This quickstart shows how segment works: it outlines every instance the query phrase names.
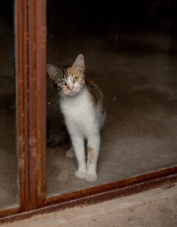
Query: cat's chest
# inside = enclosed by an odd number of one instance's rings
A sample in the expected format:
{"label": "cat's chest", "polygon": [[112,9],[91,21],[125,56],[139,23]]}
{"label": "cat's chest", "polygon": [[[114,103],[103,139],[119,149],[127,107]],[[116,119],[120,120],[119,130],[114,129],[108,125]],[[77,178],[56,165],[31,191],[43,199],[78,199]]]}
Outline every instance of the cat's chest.
{"label": "cat's chest", "polygon": [[93,110],[92,105],[89,99],[89,96],[87,91],[85,91],[80,94],[76,96],[70,97],[65,97],[65,98],[60,100],[60,104],[61,110],[62,111],[64,115],[80,116],[89,112]]}

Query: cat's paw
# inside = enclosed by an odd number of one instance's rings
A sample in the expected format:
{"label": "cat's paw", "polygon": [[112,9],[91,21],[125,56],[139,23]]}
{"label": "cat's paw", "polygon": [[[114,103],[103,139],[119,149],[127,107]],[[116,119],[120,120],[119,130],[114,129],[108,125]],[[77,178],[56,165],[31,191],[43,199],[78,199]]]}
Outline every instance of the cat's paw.
{"label": "cat's paw", "polygon": [[97,175],[95,174],[86,174],[85,179],[86,181],[91,182],[98,180],[97,179]]}
{"label": "cat's paw", "polygon": [[75,154],[73,150],[69,149],[66,153],[66,157],[70,158],[74,158],[75,156]]}
{"label": "cat's paw", "polygon": [[80,171],[76,171],[75,173],[75,177],[80,179],[84,179],[86,174],[85,172]]}

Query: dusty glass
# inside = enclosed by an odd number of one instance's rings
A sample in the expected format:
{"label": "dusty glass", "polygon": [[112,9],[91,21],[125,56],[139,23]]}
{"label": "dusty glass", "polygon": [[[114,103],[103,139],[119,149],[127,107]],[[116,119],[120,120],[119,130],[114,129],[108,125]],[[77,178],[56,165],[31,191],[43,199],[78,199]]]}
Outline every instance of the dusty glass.
{"label": "dusty glass", "polygon": [[0,14],[0,66],[1,64],[0,71],[0,128],[0,208],[17,202],[18,195],[17,184],[17,167],[16,144],[16,117],[15,94],[16,96],[15,87],[14,64],[14,17],[13,13],[14,1],[1,1]]}
{"label": "dusty glass", "polygon": [[[47,63],[55,65],[59,67],[73,63],[78,54],[83,54],[85,58],[86,72],[86,77],[96,82],[103,92],[104,96],[104,103],[107,114],[106,121],[101,132],[101,146],[98,164],[98,181],[91,183],[75,178],[74,173],[77,168],[76,159],[66,158],[66,152],[69,147],[68,140],[60,145],[57,138],[53,143],[48,143],[47,150],[47,194],[63,193],[137,175],[172,166],[177,165],[177,79],[176,74],[177,70],[176,31],[177,18],[173,9],[173,2],[168,0],[160,1],[134,1],[127,4],[124,0],[119,2],[119,6],[105,2],[97,7],[93,1],[77,2],[48,0],[47,11],[47,23],[48,27],[47,34]],[[52,82],[47,74],[47,138],[51,139],[51,135],[57,137],[64,122],[59,107],[57,99],[51,99],[56,94]]]}

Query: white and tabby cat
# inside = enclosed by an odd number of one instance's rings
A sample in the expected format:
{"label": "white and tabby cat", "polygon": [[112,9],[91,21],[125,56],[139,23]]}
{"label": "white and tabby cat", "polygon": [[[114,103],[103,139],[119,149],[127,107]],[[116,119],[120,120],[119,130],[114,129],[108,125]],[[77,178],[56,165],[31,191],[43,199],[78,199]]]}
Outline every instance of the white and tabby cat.
{"label": "white and tabby cat", "polygon": [[[78,165],[78,169],[75,173],[76,178],[84,179],[90,182],[97,180],[97,172],[96,172],[100,146],[100,130],[104,122],[105,117],[105,113],[103,109],[103,94],[95,83],[89,80],[86,80],[84,73],[85,69],[84,58],[82,54],[79,54],[72,66],[62,67],[60,69],[52,65],[48,64],[47,67],[47,71],[54,83],[58,93],[60,97],[60,107],[65,119],[65,122],[71,138],[72,143],[72,147],[67,151],[66,156],[71,158],[76,156]],[[86,147],[88,152],[85,152],[85,140],[87,143]]]}

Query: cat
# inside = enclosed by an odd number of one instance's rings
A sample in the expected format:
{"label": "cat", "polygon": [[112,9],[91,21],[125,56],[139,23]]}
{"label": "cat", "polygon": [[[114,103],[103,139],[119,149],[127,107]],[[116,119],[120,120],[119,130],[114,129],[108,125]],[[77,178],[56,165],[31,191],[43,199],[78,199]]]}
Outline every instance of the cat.
{"label": "cat", "polygon": [[[47,71],[50,77],[53,81],[55,85],[59,97],[60,109],[63,114],[65,121],[70,137],[72,144],[71,148],[66,152],[66,157],[72,158],[76,156],[78,167],[78,169],[75,173],[75,177],[80,179],[84,179],[89,182],[97,181],[97,162],[99,154],[100,144],[100,131],[104,123],[105,119],[106,113],[103,107],[103,93],[96,84],[92,81],[85,78],[85,69],[84,56],[81,54],[79,54],[72,65],[59,68],[47,63]],[[85,150],[85,140],[86,142],[86,153]]]}

